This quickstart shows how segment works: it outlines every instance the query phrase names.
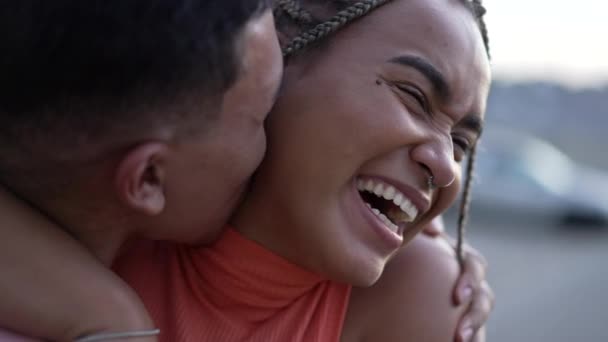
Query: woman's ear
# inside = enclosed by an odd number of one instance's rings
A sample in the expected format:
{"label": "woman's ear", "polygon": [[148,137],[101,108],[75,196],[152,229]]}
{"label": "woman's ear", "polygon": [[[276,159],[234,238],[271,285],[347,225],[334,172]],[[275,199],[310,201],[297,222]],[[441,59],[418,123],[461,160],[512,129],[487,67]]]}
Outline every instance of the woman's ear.
{"label": "woman's ear", "polygon": [[127,152],[120,161],[116,169],[114,182],[119,199],[128,207],[141,213],[152,216],[160,213],[164,210],[166,201],[165,190],[166,161],[168,153],[168,148],[165,143],[157,142],[147,142],[138,145]]}

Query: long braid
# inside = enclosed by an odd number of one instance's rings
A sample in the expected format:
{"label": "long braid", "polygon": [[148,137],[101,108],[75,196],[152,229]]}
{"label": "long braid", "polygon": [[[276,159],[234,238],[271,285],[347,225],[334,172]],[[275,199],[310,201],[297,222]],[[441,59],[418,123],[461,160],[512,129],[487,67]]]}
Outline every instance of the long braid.
{"label": "long braid", "polygon": [[290,41],[283,49],[283,56],[286,58],[301,50],[302,50],[311,44],[324,38],[357,19],[365,15],[374,9],[392,0],[363,0],[352,5],[340,11],[335,15],[326,21],[317,25],[311,29],[301,33]]}
{"label": "long braid", "polygon": [[457,240],[456,251],[458,260],[461,266],[463,266],[464,258],[464,253],[463,248],[466,226],[469,214],[471,195],[471,191],[474,178],[474,170],[476,158],[477,143],[471,149],[466,168],[465,175],[466,179],[465,180],[464,188],[460,205],[457,229]]}
{"label": "long braid", "polygon": [[[471,149],[466,168],[465,175],[465,183],[460,205],[457,226],[457,235],[456,254],[461,267],[462,269],[465,257],[463,248],[467,223],[469,216],[471,193],[474,176],[474,170],[476,158],[477,144],[475,144]],[[490,58],[489,33],[483,17],[486,13],[486,10],[482,3],[482,0],[463,0],[476,19],[480,30],[488,58]]]}

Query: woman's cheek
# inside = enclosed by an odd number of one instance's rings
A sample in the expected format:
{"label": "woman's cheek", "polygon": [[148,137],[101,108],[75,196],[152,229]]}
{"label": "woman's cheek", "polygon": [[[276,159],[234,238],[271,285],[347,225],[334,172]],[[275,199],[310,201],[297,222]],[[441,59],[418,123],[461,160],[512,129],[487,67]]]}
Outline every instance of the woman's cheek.
{"label": "woman's cheek", "polygon": [[461,185],[461,179],[459,174],[453,182],[449,187],[438,189],[438,195],[435,207],[432,212],[433,213],[433,217],[441,214],[456,202],[459,196]]}

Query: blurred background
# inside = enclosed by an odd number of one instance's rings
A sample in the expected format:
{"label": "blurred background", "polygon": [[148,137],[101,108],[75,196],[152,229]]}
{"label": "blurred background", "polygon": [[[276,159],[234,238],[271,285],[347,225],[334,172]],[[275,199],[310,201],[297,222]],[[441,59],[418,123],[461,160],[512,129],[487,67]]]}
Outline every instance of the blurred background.
{"label": "blurred background", "polygon": [[[485,0],[495,79],[486,115],[487,127],[480,147],[468,241],[486,256],[490,265],[488,277],[497,297],[495,310],[488,324],[488,342],[522,341],[541,342],[577,341],[608,342],[608,143],[608,29],[608,2],[600,0],[563,1],[559,0]],[[446,221],[455,222],[453,211]]]}

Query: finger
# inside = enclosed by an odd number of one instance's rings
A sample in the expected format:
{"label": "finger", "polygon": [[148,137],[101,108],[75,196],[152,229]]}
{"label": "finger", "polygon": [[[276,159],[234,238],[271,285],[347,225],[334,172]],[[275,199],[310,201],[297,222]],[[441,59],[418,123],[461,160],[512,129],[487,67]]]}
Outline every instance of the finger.
{"label": "finger", "polygon": [[453,298],[454,305],[458,306],[467,305],[473,300],[473,296],[475,292],[474,282],[470,280],[468,276],[465,275],[460,277],[458,284],[454,291]]}
{"label": "finger", "polygon": [[474,336],[472,340],[472,342],[485,342],[486,340],[486,329],[484,325],[482,328],[480,328]]}
{"label": "finger", "polygon": [[[475,333],[476,332],[469,332],[465,335],[460,335],[455,338],[455,342],[485,342],[486,340],[486,330],[485,326],[481,328]],[[471,337],[470,333],[473,333],[473,336]]]}
{"label": "finger", "polygon": [[480,285],[485,279],[487,263],[481,254],[472,248],[466,252],[462,270],[456,284],[453,296],[455,305],[462,305],[467,303],[472,299],[472,294]]}
{"label": "finger", "polygon": [[466,254],[477,260],[480,264],[482,264],[484,268],[487,268],[488,264],[487,260],[483,254],[479,251],[468,244],[464,244],[463,248]]}
{"label": "finger", "polygon": [[471,319],[465,315],[460,321],[456,331],[456,335],[454,341],[457,342],[470,342],[475,334]]}
{"label": "finger", "polygon": [[472,341],[476,334],[485,324],[494,306],[494,294],[486,281],[480,287],[475,296],[468,311],[459,324],[457,332],[457,341],[462,342]]}
{"label": "finger", "polygon": [[442,216],[438,216],[426,225],[423,231],[425,234],[434,237],[441,235],[445,230],[445,227],[444,222]]}

